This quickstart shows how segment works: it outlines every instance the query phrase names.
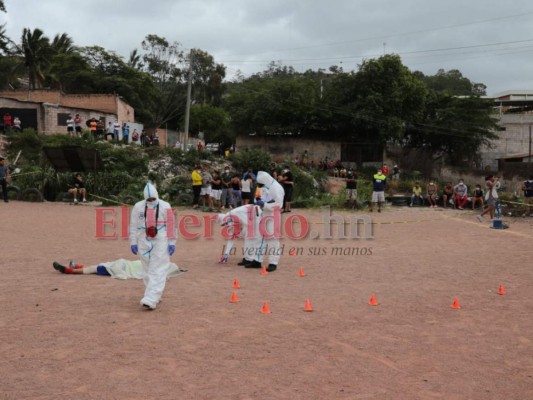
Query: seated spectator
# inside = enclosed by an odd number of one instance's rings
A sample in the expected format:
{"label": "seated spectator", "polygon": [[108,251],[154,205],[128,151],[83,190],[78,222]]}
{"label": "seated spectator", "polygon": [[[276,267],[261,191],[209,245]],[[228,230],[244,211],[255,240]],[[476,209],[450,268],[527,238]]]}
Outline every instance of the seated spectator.
{"label": "seated spectator", "polygon": [[74,203],[78,203],[78,195],[81,194],[83,199],[83,203],[86,203],[86,190],[85,185],[83,181],[82,175],[78,172],[73,179],[72,183],[68,192],[73,194]]}
{"label": "seated spectator", "polygon": [[464,184],[464,180],[460,179],[458,183],[454,188],[455,197],[454,198],[455,202],[455,206],[459,209],[463,210],[468,200],[468,189],[466,185]]}
{"label": "seated spectator", "polygon": [[453,200],[454,190],[453,186],[451,182],[448,182],[443,189],[442,197],[443,203],[443,208],[446,208],[449,202],[452,204],[454,204]]}
{"label": "seated spectator", "polygon": [[481,187],[481,185],[477,184],[474,190],[472,200],[472,210],[474,210],[477,204],[479,204],[481,209],[483,209],[484,205],[484,203],[483,199],[484,193]]}
{"label": "seated spectator", "polygon": [[432,207],[437,208],[437,200],[436,202],[438,191],[438,185],[432,181],[431,181],[427,184],[426,189],[426,197],[428,201],[430,208]]}
{"label": "seated spectator", "polygon": [[411,200],[410,207],[412,207],[416,199],[417,203],[419,202],[419,206],[424,204],[424,199],[422,195],[422,189],[419,183],[420,182],[415,182],[414,186],[412,190]]}

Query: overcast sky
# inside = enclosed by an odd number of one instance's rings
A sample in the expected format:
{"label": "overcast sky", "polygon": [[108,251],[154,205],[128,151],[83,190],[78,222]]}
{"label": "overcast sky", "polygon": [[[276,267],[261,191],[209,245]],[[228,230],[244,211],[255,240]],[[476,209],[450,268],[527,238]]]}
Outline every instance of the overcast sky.
{"label": "overcast sky", "polygon": [[97,45],[113,51],[127,59],[133,49],[138,48],[147,34],[155,34],[180,43],[183,49],[198,48],[213,55],[216,62],[226,65],[228,80],[239,70],[246,76],[265,70],[271,61],[278,61],[301,72],[337,65],[348,71],[356,70],[363,59],[380,57],[384,52],[399,54],[407,68],[432,75],[440,69],[456,69],[473,82],[487,84],[487,95],[509,90],[533,90],[533,0],[446,0],[149,0],[4,0],[8,14],[0,13],[0,24],[4,24],[8,37],[19,43],[23,28],[40,28],[50,38],[59,33],[67,33],[79,47]]}

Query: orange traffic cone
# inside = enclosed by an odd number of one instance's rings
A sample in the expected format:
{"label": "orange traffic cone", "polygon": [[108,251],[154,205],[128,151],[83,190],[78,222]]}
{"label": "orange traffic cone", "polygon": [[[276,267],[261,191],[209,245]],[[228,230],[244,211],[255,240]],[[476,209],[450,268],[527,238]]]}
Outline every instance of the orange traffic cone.
{"label": "orange traffic cone", "polygon": [[500,284],[500,285],[499,289],[497,293],[499,294],[497,295],[505,295],[506,293],[505,289],[503,285],[504,284]]}
{"label": "orange traffic cone", "polygon": [[307,299],[305,304],[304,311],[308,312],[312,312],[313,310],[309,299]]}
{"label": "orange traffic cone", "polygon": [[240,285],[237,276],[234,280],[233,284],[233,288],[235,289],[239,289],[240,287]]}
{"label": "orange traffic cone", "polygon": [[377,300],[376,299],[374,293],[372,293],[371,297],[368,304],[372,306],[377,306],[378,304]]}
{"label": "orange traffic cone", "polygon": [[302,267],[300,267],[298,275],[301,277],[304,277],[305,275],[305,274]]}
{"label": "orange traffic cone", "polygon": [[261,313],[266,314],[272,313],[271,312],[269,308],[268,301],[265,301],[262,308]]}
{"label": "orange traffic cone", "polygon": [[229,302],[232,303],[236,303],[238,302],[237,293],[236,291],[233,291],[231,298]]}
{"label": "orange traffic cone", "polygon": [[457,297],[454,297],[454,300],[452,306],[451,304],[451,308],[455,309],[459,309],[461,308],[459,304],[458,299]]}
{"label": "orange traffic cone", "polygon": [[268,273],[268,271],[267,271],[265,266],[263,266],[261,271],[261,275],[267,275]]}

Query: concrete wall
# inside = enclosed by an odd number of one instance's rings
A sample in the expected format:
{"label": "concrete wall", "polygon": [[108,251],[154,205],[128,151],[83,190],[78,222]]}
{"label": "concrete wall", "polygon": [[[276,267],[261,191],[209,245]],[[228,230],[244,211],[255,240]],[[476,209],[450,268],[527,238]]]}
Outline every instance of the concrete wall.
{"label": "concrete wall", "polygon": [[271,154],[273,161],[278,162],[289,160],[295,161],[301,157],[307,149],[309,162],[314,161],[315,164],[326,157],[330,160],[339,160],[341,157],[341,144],[338,142],[291,138],[286,136],[238,136],[236,140],[237,151],[241,151],[247,149],[260,149]]}
{"label": "concrete wall", "polygon": [[529,126],[533,124],[533,114],[501,114],[499,124],[506,129],[498,132],[499,139],[492,141],[493,149],[485,148],[480,149],[480,154],[484,167],[487,166],[493,170],[497,170],[498,166],[497,158],[518,154],[527,154],[529,150]]}
{"label": "concrete wall", "polygon": [[83,129],[87,130],[85,123],[88,119],[93,118],[99,119],[104,118],[105,125],[107,128],[107,123],[115,120],[115,114],[110,114],[85,110],[75,109],[69,107],[59,106],[56,104],[44,103],[42,106],[42,117],[40,125],[46,128],[41,128],[38,132],[45,134],[51,134],[62,133],[67,134],[67,129],[66,125],[58,124],[58,114],[69,114],[73,116],[79,114],[83,121]]}

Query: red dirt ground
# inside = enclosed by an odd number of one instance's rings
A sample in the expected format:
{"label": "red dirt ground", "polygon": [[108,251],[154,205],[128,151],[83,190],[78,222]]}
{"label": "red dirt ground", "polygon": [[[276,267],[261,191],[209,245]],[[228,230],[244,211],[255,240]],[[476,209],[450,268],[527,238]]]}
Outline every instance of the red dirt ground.
{"label": "red dirt ground", "polygon": [[[179,240],[174,262],[190,271],[168,282],[162,303],[153,313],[138,306],[144,289],[141,281],[121,281],[99,276],[63,275],[52,269],[52,260],[81,262],[86,265],[131,256],[127,240],[95,240],[95,207],[48,203],[34,204],[14,202],[0,204],[0,218],[3,230],[1,242],[0,399],[472,399],[533,399],[533,237],[532,220],[514,220],[508,230],[495,230],[477,222],[470,211],[393,208],[372,216],[376,223],[373,240],[335,239],[286,240],[279,271],[265,275],[236,266],[241,256],[233,256],[227,265],[216,264],[224,242],[217,234],[215,239]],[[371,248],[372,255],[331,255],[333,247]],[[240,278],[239,304],[229,303],[234,278]],[[321,221],[320,211],[301,211],[310,222]],[[292,245],[303,249],[306,255],[290,256],[287,251]],[[264,301],[268,299],[272,314],[259,313]],[[306,298],[310,299],[315,312],[303,312]],[[380,304],[374,308],[367,303],[373,292]],[[462,307],[459,311],[450,307],[456,295]],[[499,284],[503,283],[508,294],[497,295]],[[307,275],[298,277],[299,266]]]}

